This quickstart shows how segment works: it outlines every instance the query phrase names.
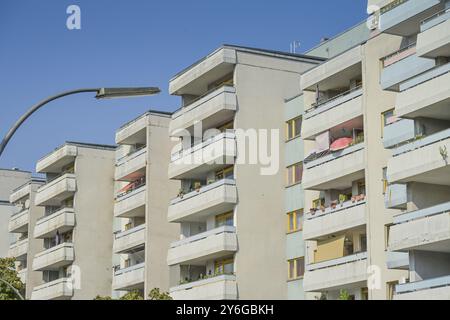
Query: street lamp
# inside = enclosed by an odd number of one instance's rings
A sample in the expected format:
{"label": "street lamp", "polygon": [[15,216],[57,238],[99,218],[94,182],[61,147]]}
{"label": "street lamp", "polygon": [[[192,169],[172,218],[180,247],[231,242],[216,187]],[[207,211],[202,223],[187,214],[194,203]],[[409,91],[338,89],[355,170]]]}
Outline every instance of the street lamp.
{"label": "street lamp", "polygon": [[21,300],[25,300],[24,298],[16,288],[11,284],[5,280],[4,280],[0,278],[0,282],[1,282],[8,286]]}
{"label": "street lamp", "polygon": [[3,139],[0,145],[0,158],[6,146],[14,134],[27,118],[29,118],[32,114],[45,105],[50,102],[63,97],[70,95],[82,93],[96,93],[96,99],[105,99],[120,98],[142,96],[147,96],[156,94],[160,93],[160,89],[155,87],[138,87],[136,88],[95,88],[81,89],[64,92],[54,96],[50,97],[31,107],[11,128]]}

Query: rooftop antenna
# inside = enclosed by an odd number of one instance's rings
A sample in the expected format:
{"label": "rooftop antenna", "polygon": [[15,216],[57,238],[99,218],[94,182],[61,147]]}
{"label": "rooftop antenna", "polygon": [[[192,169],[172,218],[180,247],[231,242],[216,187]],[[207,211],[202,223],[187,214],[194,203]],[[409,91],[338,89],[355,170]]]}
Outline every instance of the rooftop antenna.
{"label": "rooftop antenna", "polygon": [[297,53],[297,49],[300,48],[301,44],[300,41],[294,40],[296,41],[291,42],[290,45],[290,53],[294,53],[293,54]]}

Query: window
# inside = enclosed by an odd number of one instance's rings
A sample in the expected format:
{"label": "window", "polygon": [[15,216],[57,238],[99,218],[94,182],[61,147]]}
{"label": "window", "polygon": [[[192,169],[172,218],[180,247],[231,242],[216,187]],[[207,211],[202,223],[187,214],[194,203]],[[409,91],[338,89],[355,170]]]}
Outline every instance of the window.
{"label": "window", "polygon": [[384,134],[384,127],[391,123],[392,119],[394,116],[394,109],[392,109],[382,113],[381,116],[381,128],[382,136],[381,134],[382,138]]}
{"label": "window", "polygon": [[397,285],[400,283],[397,281],[393,281],[395,282],[388,282],[386,287],[387,291],[387,299],[389,300],[393,300],[395,293],[396,284]]}
{"label": "window", "polygon": [[225,168],[216,172],[216,180],[231,179],[235,178],[234,177],[234,167],[232,166]]}
{"label": "window", "polygon": [[303,223],[303,210],[297,210],[287,214],[287,232],[289,233],[299,231],[301,231],[303,227],[302,225]]}
{"label": "window", "polygon": [[361,300],[369,300],[369,295],[368,288],[362,288],[361,291]]}
{"label": "window", "polygon": [[296,164],[291,166],[287,168],[287,186],[290,186],[299,183],[301,183],[303,171],[303,163],[298,163]]}
{"label": "window", "polygon": [[216,228],[223,226],[233,226],[233,212],[226,212],[228,213],[221,214],[216,216],[215,219]]}
{"label": "window", "polygon": [[232,130],[234,126],[234,121],[230,121],[230,122],[224,124],[217,129],[222,132],[227,132],[227,130]]}
{"label": "window", "polygon": [[388,186],[387,171],[387,167],[384,167],[382,170],[382,181],[383,187],[382,185],[383,191],[383,195],[387,193]]}
{"label": "window", "polygon": [[360,195],[364,195],[366,194],[365,181],[360,181],[357,183],[358,189],[358,194]]}
{"label": "window", "polygon": [[289,140],[300,136],[301,132],[302,117],[299,117],[295,118],[286,122],[286,139]]}
{"label": "window", "polygon": [[304,262],[304,257],[299,257],[301,258],[291,259],[293,260],[288,260],[288,280],[293,280],[301,278],[304,276],[305,267]]}
{"label": "window", "polygon": [[232,259],[227,259],[223,260],[219,260],[215,262],[215,273],[216,275],[227,274],[233,274],[234,272],[234,260]]}

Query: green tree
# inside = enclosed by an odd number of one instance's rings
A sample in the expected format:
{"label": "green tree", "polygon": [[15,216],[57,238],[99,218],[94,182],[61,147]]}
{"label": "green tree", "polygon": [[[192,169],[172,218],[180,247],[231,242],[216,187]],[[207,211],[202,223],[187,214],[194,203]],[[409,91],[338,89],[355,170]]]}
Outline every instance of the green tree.
{"label": "green tree", "polygon": [[149,296],[150,300],[173,300],[171,296],[170,296],[168,292],[161,292],[159,288],[155,288],[150,291]]}
{"label": "green tree", "polygon": [[139,291],[131,291],[120,298],[120,300],[144,300],[144,299],[140,293]]}
{"label": "green tree", "polygon": [[353,300],[351,296],[348,292],[347,290],[340,290],[339,299],[340,300]]}
{"label": "green tree", "polygon": [[20,279],[15,268],[15,258],[0,258],[0,300],[21,300],[25,289],[24,285]]}

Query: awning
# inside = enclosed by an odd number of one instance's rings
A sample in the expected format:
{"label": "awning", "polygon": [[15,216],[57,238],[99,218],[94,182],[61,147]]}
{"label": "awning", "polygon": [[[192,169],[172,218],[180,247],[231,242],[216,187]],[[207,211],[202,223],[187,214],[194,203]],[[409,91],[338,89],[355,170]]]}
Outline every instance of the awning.
{"label": "awning", "polygon": [[331,151],[338,151],[346,148],[353,142],[353,138],[345,137],[335,140],[331,145],[330,148]]}

